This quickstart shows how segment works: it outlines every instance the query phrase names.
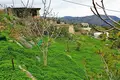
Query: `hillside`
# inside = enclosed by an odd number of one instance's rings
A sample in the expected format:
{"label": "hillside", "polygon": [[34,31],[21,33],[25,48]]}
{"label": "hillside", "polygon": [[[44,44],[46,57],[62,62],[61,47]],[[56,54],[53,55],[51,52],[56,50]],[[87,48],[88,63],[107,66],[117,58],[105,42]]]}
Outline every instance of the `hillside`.
{"label": "hillside", "polygon": [[[93,15],[90,16],[80,17],[76,17],[66,16],[61,18],[61,20],[62,20],[69,23],[82,23],[83,22],[96,25],[103,26],[109,26],[99,18],[97,16]],[[116,21],[119,21],[120,19],[120,18],[119,18],[115,16],[108,16],[110,17]],[[102,14],[102,18],[107,19],[104,14],[103,16]],[[113,23],[111,21],[108,22]]]}
{"label": "hillside", "polygon": [[[65,39],[57,39],[55,43],[50,47],[50,50],[48,54],[48,66],[46,67],[43,66],[42,55],[39,51],[34,45],[34,48],[32,49],[27,49],[19,47],[17,44],[5,41],[0,41],[0,80],[31,80],[29,76],[27,75],[25,71],[21,70],[19,67],[20,65],[25,69],[30,72],[30,74],[36,78],[38,80],[87,80],[86,77],[92,77],[93,79],[102,80],[108,80],[107,77],[105,77],[106,74],[104,69],[104,65],[99,55],[95,53],[97,52],[96,51],[103,48],[104,47],[104,49],[108,49],[103,46],[105,46],[105,42],[100,41],[86,36],[78,36],[80,37],[81,45],[80,51],[76,51],[75,48],[75,42],[71,41],[69,43],[70,52],[68,53],[65,51],[66,47],[66,43]],[[12,70],[11,57],[15,58],[14,59],[15,65],[15,70]],[[102,77],[95,77],[100,74],[104,76]],[[114,52],[114,50],[110,50],[110,52]],[[8,48],[11,48],[9,51]],[[87,47],[86,45],[87,43]],[[94,76],[95,74],[96,76]]]}
{"label": "hillside", "polygon": [[[109,80],[109,78],[113,79],[114,80],[119,80],[120,78],[120,54],[119,50],[120,46],[120,39],[119,37],[116,41],[108,40],[104,36],[99,39],[95,39],[92,35],[87,35],[77,34],[73,35],[69,33],[68,34],[68,29],[65,27],[60,30],[61,34],[57,38],[55,37],[58,32],[54,25],[49,26],[45,27],[49,30],[49,35],[43,33],[43,37],[38,34],[37,35],[37,30],[41,30],[45,23],[44,21],[42,24],[42,19],[34,19],[34,21],[33,22],[33,18],[19,19],[13,16],[6,15],[2,14],[0,19],[1,23],[0,28],[0,80]],[[46,59],[47,65],[44,64]],[[13,21],[17,22],[13,25]],[[31,30],[35,30],[35,32],[31,32]],[[34,22],[33,24],[28,24],[31,23]],[[51,34],[53,36],[48,36]],[[49,22],[45,22],[47,23],[49,24]],[[111,72],[113,76],[111,76]]]}

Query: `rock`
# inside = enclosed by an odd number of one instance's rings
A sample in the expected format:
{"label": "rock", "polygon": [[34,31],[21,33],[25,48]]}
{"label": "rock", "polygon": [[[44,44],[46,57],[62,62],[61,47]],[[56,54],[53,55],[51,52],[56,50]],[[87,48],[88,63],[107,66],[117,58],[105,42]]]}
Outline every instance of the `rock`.
{"label": "rock", "polygon": [[40,58],[41,57],[36,56],[36,58],[38,61],[39,63],[41,61]]}
{"label": "rock", "polygon": [[71,60],[72,58],[73,57],[67,54],[67,55]]}
{"label": "rock", "polygon": [[7,41],[13,43],[15,41],[13,40],[9,40]]}
{"label": "rock", "polygon": [[31,78],[31,80],[37,80],[29,71],[25,69],[20,65],[19,64],[19,69],[26,73],[27,77]]}
{"label": "rock", "polygon": [[30,44],[34,45],[36,44],[32,41],[29,41]]}
{"label": "rock", "polygon": [[28,48],[32,48],[32,45],[26,41],[23,37],[19,37],[18,40],[24,47]]}
{"label": "rock", "polygon": [[19,42],[15,41],[14,41],[16,44],[23,48],[23,47]]}

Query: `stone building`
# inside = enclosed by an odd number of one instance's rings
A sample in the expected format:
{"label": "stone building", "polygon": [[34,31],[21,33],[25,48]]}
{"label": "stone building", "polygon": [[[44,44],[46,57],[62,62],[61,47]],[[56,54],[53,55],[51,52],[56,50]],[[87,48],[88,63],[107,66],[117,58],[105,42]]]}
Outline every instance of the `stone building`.
{"label": "stone building", "polygon": [[9,8],[9,7],[5,9],[5,11],[8,15],[12,15],[16,16],[20,18],[28,17],[29,16],[36,17],[40,17],[40,16],[39,12],[41,8],[31,8],[23,7],[19,7]]}

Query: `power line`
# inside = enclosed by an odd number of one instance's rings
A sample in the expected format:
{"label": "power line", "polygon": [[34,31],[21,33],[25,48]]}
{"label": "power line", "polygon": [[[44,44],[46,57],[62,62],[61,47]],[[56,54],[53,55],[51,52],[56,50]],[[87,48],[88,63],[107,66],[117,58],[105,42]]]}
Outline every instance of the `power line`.
{"label": "power line", "polygon": [[88,7],[93,7],[89,5],[88,5],[75,2],[66,0],[63,0],[63,1],[75,4]]}
{"label": "power line", "polygon": [[[71,1],[65,0],[63,0],[63,1],[75,4],[88,7],[90,7],[88,8],[92,7],[94,6],[83,4]],[[108,9],[104,9],[108,11],[120,13],[120,11]],[[100,9],[102,8],[97,8]]]}

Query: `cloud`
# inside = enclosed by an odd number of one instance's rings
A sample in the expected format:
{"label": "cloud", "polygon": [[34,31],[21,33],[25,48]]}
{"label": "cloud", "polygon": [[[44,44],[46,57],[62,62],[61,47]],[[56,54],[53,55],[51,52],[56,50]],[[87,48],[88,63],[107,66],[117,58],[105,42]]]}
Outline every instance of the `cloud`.
{"label": "cloud", "polygon": [[[93,15],[93,13],[91,12],[89,7],[87,7],[83,6],[70,3],[66,2],[62,0],[52,0],[51,8],[53,8],[53,12],[57,12],[55,13],[59,12],[58,16],[84,16]],[[104,0],[105,6],[107,9],[117,10],[119,11],[120,9],[120,5],[119,7],[120,0],[113,0],[115,1],[111,0]],[[82,4],[91,5],[92,7],[92,0],[70,0],[68,1],[72,1]],[[33,7],[38,7],[42,9],[40,10],[43,10],[43,5],[41,1],[43,0],[34,0],[34,4]],[[8,6],[12,5],[12,0],[0,0],[0,3],[3,4],[7,4]],[[17,7],[24,6],[21,4],[21,0],[14,0],[15,6]],[[111,15],[119,16],[120,18],[120,12],[117,12],[107,11],[108,14]],[[100,3],[101,0],[94,0],[99,3]],[[27,1],[28,0],[23,0],[26,5]],[[103,14],[102,10],[99,10],[100,13]],[[33,0],[30,0],[30,4],[28,5],[31,5],[32,1]],[[40,11],[42,12],[44,11]]]}

